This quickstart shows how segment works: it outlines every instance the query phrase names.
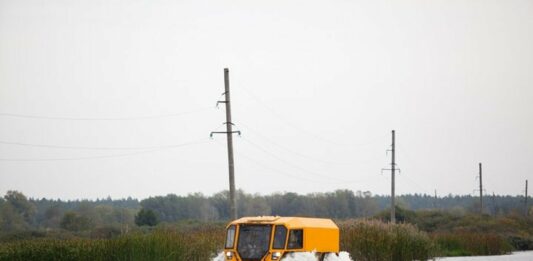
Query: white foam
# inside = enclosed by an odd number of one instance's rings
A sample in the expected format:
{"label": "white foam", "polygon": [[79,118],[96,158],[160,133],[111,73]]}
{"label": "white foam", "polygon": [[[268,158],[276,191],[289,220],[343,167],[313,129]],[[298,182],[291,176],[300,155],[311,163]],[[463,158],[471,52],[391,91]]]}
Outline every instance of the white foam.
{"label": "white foam", "polygon": [[212,259],[212,261],[225,261],[225,256],[224,252],[220,252],[217,256]]}
{"label": "white foam", "polygon": [[324,261],[353,261],[351,258],[349,253],[347,252],[340,252],[338,256],[334,254],[328,254],[325,259]]}
{"label": "white foam", "polygon": [[301,252],[297,253],[292,253],[282,259],[282,261],[317,261],[317,259],[315,253],[311,252]]}
{"label": "white foam", "polygon": [[[318,261],[317,257],[316,257],[314,252],[300,252],[296,253],[292,253],[283,258],[282,261]],[[350,256],[348,252],[340,252],[338,256],[334,254],[330,254],[326,255],[324,261],[353,261]],[[225,259],[224,252],[220,252],[216,257],[211,260],[213,261],[225,261]]]}

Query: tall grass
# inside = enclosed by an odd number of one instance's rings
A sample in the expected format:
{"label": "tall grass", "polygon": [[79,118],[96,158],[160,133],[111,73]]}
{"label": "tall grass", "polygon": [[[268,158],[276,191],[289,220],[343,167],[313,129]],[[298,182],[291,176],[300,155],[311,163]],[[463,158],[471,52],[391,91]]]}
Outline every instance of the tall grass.
{"label": "tall grass", "polygon": [[[172,260],[205,261],[210,260],[223,246],[224,233],[222,224],[181,224],[177,225],[163,225],[156,229],[147,231],[142,230],[109,239],[72,238],[62,239],[41,238],[0,243],[0,261],[7,260],[23,261],[30,260],[142,260]],[[428,234],[409,224],[388,224],[380,221],[364,220],[348,220],[338,222],[340,229],[341,251],[348,251],[354,260],[370,261],[389,260],[401,261],[406,260],[427,260],[437,256],[476,255],[486,255],[503,254],[512,250],[511,246],[502,235],[471,231],[453,232],[435,232]]]}
{"label": "tall grass", "polygon": [[435,242],[439,245],[441,252],[440,254],[444,256],[461,256],[484,255],[497,255],[506,254],[512,251],[513,247],[502,237],[496,234],[490,233],[460,232],[454,233],[434,233],[432,236]]}
{"label": "tall grass", "polygon": [[7,243],[0,245],[0,260],[18,260],[22,261],[31,260],[181,260],[202,261],[209,260],[222,245],[223,233],[221,229],[213,228],[189,231],[172,230],[168,229],[158,230],[147,234],[137,233],[110,239],[76,239],[66,240],[46,239],[26,240]]}
{"label": "tall grass", "polygon": [[413,226],[408,224],[388,224],[378,221],[359,221],[346,221],[339,224],[341,231],[341,249],[349,252],[354,260],[396,260],[400,261],[405,260],[427,260],[433,257],[436,253],[436,248],[430,237]]}

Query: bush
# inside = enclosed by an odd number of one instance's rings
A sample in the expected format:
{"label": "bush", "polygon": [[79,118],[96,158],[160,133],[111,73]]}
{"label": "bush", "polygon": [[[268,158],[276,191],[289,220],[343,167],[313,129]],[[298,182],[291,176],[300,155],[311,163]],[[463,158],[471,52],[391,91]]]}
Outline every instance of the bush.
{"label": "bush", "polygon": [[435,247],[432,241],[426,233],[420,231],[412,225],[404,224],[388,224],[378,221],[356,221],[348,221],[340,223],[341,243],[341,249],[349,252],[354,260],[396,260],[400,261],[405,260],[428,260],[435,256]]}
{"label": "bush", "polygon": [[434,233],[432,236],[438,245],[443,256],[461,256],[484,255],[499,255],[506,254],[512,251],[513,247],[502,237],[498,235],[490,233],[460,232],[456,232],[454,233]]}
{"label": "bush", "polygon": [[521,251],[529,250],[533,249],[533,239],[516,236],[510,236],[508,239],[509,242],[516,250]]}
{"label": "bush", "polygon": [[0,242],[7,242],[21,240],[25,240],[37,238],[42,238],[46,237],[46,233],[42,231],[38,231],[33,230],[29,231],[25,231],[11,232],[0,236]]}
{"label": "bush", "polygon": [[62,219],[60,223],[61,228],[71,231],[83,231],[90,230],[92,227],[91,221],[86,217],[82,216],[74,212],[70,211],[66,212]]}
{"label": "bush", "polygon": [[108,239],[116,237],[122,234],[121,230],[119,228],[111,226],[106,226],[104,227],[98,227],[91,231],[90,236],[91,238]]}
{"label": "bush", "polygon": [[139,226],[154,226],[158,224],[158,220],[157,217],[153,211],[149,209],[146,209],[142,208],[135,217],[135,223]]}

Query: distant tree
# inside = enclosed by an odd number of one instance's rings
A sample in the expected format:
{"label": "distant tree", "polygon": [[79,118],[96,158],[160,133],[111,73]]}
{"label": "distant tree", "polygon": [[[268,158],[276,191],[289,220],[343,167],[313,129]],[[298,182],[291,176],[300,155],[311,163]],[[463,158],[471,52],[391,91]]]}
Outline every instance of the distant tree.
{"label": "distant tree", "polygon": [[[229,191],[224,191],[208,196],[198,193],[190,194],[185,196],[172,194],[152,197],[140,201],[131,198],[114,200],[109,197],[97,200],[78,200],[68,201],[26,198],[21,192],[9,191],[4,197],[0,197],[0,233],[5,233],[38,228],[56,228],[61,227],[73,230],[83,230],[89,228],[115,227],[127,232],[129,226],[134,226],[140,209],[151,210],[158,221],[171,223],[187,220],[210,221],[214,220],[221,221],[230,219],[229,204]],[[268,195],[250,194],[238,189],[237,194],[237,209],[241,216],[269,215],[326,217],[342,219],[347,218],[371,217],[390,207],[390,195],[374,195],[369,191],[361,191],[339,190],[327,192],[300,194],[290,192],[276,193]],[[436,198],[432,195],[422,194],[405,194],[396,196],[397,206],[409,210],[433,210],[437,209],[448,212],[454,216],[461,216],[479,213],[479,198],[471,195],[449,195]],[[524,216],[524,196],[514,196],[496,195],[487,197],[485,201],[485,213],[497,216],[506,216],[511,214]],[[146,214],[141,214],[137,221],[144,220]],[[75,215],[71,214],[64,216],[67,211],[73,211]],[[533,208],[530,208],[530,216],[533,216]],[[151,223],[142,221],[143,226]]]}
{"label": "distant tree", "polygon": [[78,205],[75,212],[79,214],[79,215],[88,219],[92,222],[91,223],[97,226],[102,224],[102,219],[103,217],[101,213],[98,213],[97,209],[97,204],[94,204],[94,203],[87,200],[82,200]]}
{"label": "distant tree", "polygon": [[1,206],[0,211],[0,231],[3,232],[19,231],[28,229],[29,227],[28,223],[24,219],[22,215],[20,215],[12,205],[6,203]]}
{"label": "distant tree", "polygon": [[59,226],[62,218],[63,212],[59,204],[54,204],[47,208],[46,209],[44,215],[43,225],[47,227],[54,228],[60,227]]}
{"label": "distant tree", "polygon": [[137,212],[137,210],[130,209],[126,208],[119,208],[117,207],[113,209],[113,213],[112,214],[114,217],[115,222],[119,225],[133,225],[134,223],[134,219]]}
{"label": "distant tree", "polygon": [[158,221],[157,217],[153,211],[149,209],[146,209],[142,208],[137,214],[135,217],[135,223],[139,226],[153,226],[157,225]]}
{"label": "distant tree", "polygon": [[21,215],[28,224],[32,223],[36,212],[36,208],[34,204],[27,199],[25,195],[17,191],[8,191],[4,197],[6,204],[10,204],[19,215]]}
{"label": "distant tree", "polygon": [[26,198],[23,194],[17,191],[8,191],[4,197],[3,203],[0,208],[0,221],[1,219],[0,227],[2,231],[17,231],[29,229],[33,222],[35,217],[36,209],[35,205]]}
{"label": "distant tree", "polygon": [[217,193],[210,197],[210,201],[211,203],[218,213],[219,219],[224,220],[226,220],[230,218],[229,207],[230,209],[229,198],[229,191],[225,190]]}
{"label": "distant tree", "polygon": [[238,205],[238,210],[241,216],[252,216],[267,215],[271,215],[271,209],[268,203],[265,198],[259,195],[251,195],[242,193],[239,198]]}
{"label": "distant tree", "polygon": [[169,194],[165,196],[160,196],[152,197],[142,200],[141,203],[142,209],[149,209],[155,213],[157,213],[157,217],[162,221],[169,222],[173,222],[182,219],[186,219],[190,213],[185,203],[186,203],[184,197],[178,196],[174,194]]}
{"label": "distant tree", "polygon": [[92,228],[92,225],[90,221],[87,217],[81,216],[77,213],[72,211],[69,211],[64,214],[60,224],[61,228],[71,231],[84,231],[88,230]]}

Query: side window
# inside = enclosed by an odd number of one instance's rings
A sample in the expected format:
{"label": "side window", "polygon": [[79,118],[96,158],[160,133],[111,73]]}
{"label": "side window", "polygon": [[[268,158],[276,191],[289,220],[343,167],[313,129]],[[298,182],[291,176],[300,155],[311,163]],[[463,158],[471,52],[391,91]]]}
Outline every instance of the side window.
{"label": "side window", "polygon": [[275,229],[274,236],[273,249],[284,249],[285,247],[285,245],[287,230],[284,226],[280,225],[277,225]]}
{"label": "side window", "polygon": [[226,240],[225,247],[226,249],[231,248],[235,247],[234,246],[235,237],[236,229],[235,225],[231,225],[227,230],[226,236]]}
{"label": "side window", "polygon": [[303,248],[303,230],[301,229],[297,230],[291,230],[289,235],[288,248],[291,249],[299,249]]}

